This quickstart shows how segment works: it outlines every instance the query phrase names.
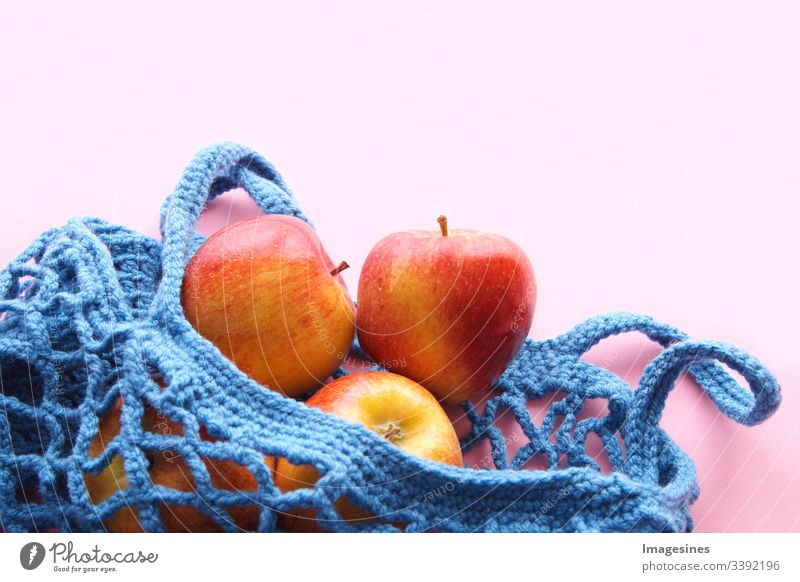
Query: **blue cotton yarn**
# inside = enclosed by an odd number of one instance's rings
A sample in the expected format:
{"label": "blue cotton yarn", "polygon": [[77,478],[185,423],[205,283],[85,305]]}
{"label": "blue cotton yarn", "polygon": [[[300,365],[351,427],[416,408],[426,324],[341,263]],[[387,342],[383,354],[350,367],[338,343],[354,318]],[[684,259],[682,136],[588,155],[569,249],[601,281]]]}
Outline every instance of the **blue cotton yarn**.
{"label": "blue cotton yarn", "polygon": [[[234,187],[244,187],[266,213],[289,214],[307,221],[287,186],[269,162],[243,146],[224,142],[200,151],[161,210],[163,243],[95,218],[71,219],[64,227],[45,232],[0,274],[0,475],[0,526],[7,531],[103,531],[103,521],[125,505],[135,507],[145,531],[163,531],[160,504],[193,506],[229,532],[237,529],[226,508],[250,503],[260,506],[259,531],[275,531],[277,513],[298,507],[315,508],[324,527],[337,531],[393,531],[402,523],[406,531],[691,531],[689,507],[698,494],[694,464],[658,425],[666,398],[680,373],[688,371],[727,417],[746,425],[758,424],[775,411],[780,402],[780,387],[767,369],[751,355],[726,343],[692,340],[681,331],[640,314],[616,313],[591,318],[561,336],[545,341],[528,340],[496,384],[496,392],[482,408],[467,402],[463,407],[472,429],[460,440],[464,452],[487,441],[495,470],[455,468],[410,456],[369,431],[261,387],[237,370],[213,345],[198,335],[184,318],[179,298],[184,267],[203,239],[193,227],[207,201]],[[635,391],[619,377],[580,358],[604,337],[637,330],[665,348],[646,368]],[[150,482],[147,454],[169,449],[179,453],[193,473],[197,492],[180,492]],[[263,454],[315,465],[323,475],[316,487],[281,493],[274,484]],[[91,502],[82,475],[101,471],[115,454],[122,455],[130,486],[96,505]],[[230,491],[213,488],[204,458],[232,460],[249,468],[258,482],[258,491]],[[122,429],[98,458],[87,454],[102,416],[123,396]],[[145,433],[141,421],[146,403],[184,426],[183,436]],[[341,522],[333,503],[343,494],[381,519],[373,522]],[[527,439],[510,457],[508,440],[495,423],[504,412],[512,414]],[[584,448],[591,433],[601,440],[614,471],[605,475]],[[552,402],[541,423],[535,423],[525,403],[557,392],[565,396]],[[608,404],[605,416],[577,419],[587,398],[601,398]],[[740,372],[750,387],[744,389],[720,364]],[[524,469],[533,458],[544,459],[547,470]],[[200,439],[200,427],[204,427],[216,441]]]}

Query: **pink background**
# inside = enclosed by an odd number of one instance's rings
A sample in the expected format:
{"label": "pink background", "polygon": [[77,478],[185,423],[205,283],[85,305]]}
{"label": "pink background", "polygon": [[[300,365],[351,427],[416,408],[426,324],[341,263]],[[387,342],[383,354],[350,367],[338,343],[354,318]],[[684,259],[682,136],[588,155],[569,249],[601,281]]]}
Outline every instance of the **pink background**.
{"label": "pink background", "polygon": [[[87,3],[5,6],[0,24],[0,172],[4,210],[0,215],[0,259],[5,263],[41,231],[74,215],[96,215],[155,235],[159,206],[195,150],[215,140],[230,139],[250,145],[276,164],[315,223],[332,257],[351,262],[344,278],[354,292],[360,265],[373,243],[392,230],[436,227],[435,216],[446,211],[452,226],[503,232],[528,250],[541,286],[533,337],[551,337],[594,313],[625,309],[649,313],[698,337],[728,340],[756,353],[774,372],[783,386],[784,406],[766,425],[746,429],[723,417],[692,383],[682,382],[668,400],[664,427],[697,462],[702,493],[693,511],[698,531],[800,531],[800,378],[796,351],[800,342],[798,196],[800,185],[799,5],[788,2],[679,2],[553,3],[545,5],[474,3],[326,3],[225,3],[226,9],[200,9],[188,2],[150,9]],[[658,349],[637,335],[603,343],[590,357],[633,380]],[[235,196],[219,203],[205,230],[252,213],[253,208]]]}

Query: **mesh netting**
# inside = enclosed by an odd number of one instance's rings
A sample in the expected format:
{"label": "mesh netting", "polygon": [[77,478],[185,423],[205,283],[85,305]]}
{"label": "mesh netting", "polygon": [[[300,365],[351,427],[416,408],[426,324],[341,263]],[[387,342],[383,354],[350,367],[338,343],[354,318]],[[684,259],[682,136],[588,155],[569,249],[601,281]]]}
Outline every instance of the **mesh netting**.
{"label": "mesh netting", "polygon": [[[527,340],[485,403],[462,405],[471,430],[460,440],[464,451],[486,441],[491,449],[492,470],[451,467],[411,456],[371,432],[257,385],[234,367],[213,345],[198,335],[184,318],[179,298],[183,269],[203,239],[193,228],[206,201],[234,187],[245,188],[266,213],[288,214],[307,220],[274,168],[256,153],[235,144],[219,144],[198,154],[162,210],[162,243],[98,219],[73,219],[65,227],[44,233],[0,275],[0,489],[0,524],[5,531],[103,531],[111,521],[128,511],[135,530],[164,531],[188,516],[208,530],[277,530],[277,515],[303,508],[313,510],[326,529],[340,531],[686,531],[692,528],[689,507],[698,494],[694,465],[658,425],[665,401],[678,376],[687,370],[726,416],[743,424],[752,425],[767,418],[780,404],[780,389],[769,371],[755,358],[730,344],[690,340],[683,332],[642,315],[615,313],[590,319],[561,336],[545,341]],[[619,377],[580,358],[606,336],[632,331],[642,332],[665,348],[646,368],[635,391]],[[313,465],[321,475],[317,485],[283,493],[274,484],[271,461],[281,456],[296,464]],[[497,426],[500,416],[511,415],[525,437],[511,455],[509,437]],[[113,472],[117,487],[105,498],[91,497],[86,483]],[[585,447],[590,434],[599,437],[613,471],[603,472]],[[342,496],[374,517],[357,521],[343,521],[337,510]],[[183,477],[178,483],[157,478],[159,463],[174,462]],[[603,414],[578,419],[587,399],[601,399],[607,403]],[[548,411],[535,423],[528,403],[551,396]],[[744,389],[720,364],[739,372],[750,386]],[[541,459],[545,469],[527,469],[532,459]],[[239,474],[239,480],[220,479],[221,474]],[[171,430],[153,430],[158,421]]]}

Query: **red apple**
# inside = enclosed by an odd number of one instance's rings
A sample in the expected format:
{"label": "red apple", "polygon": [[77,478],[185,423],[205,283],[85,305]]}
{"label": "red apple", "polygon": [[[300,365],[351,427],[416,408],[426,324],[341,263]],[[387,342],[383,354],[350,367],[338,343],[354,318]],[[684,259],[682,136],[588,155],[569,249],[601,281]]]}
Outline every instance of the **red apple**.
{"label": "red apple", "polygon": [[354,334],[354,311],[351,298],[339,273],[347,263],[335,267],[312,228],[297,218],[280,215],[268,215],[232,224],[209,237],[188,263],[182,287],[182,303],[186,316],[196,330],[213,343],[244,372],[260,383],[291,397],[299,396],[320,385],[335,371],[349,351]]}
{"label": "red apple", "polygon": [[[364,372],[342,377],[323,387],[307,401],[308,405],[356,423],[360,423],[405,451],[423,458],[459,467],[463,465],[462,455],[457,435],[448,417],[435,398],[420,385],[402,376],[386,372]],[[304,487],[313,487],[319,478],[318,470],[308,465],[294,465],[284,458],[279,458],[275,473],[275,485],[284,492]],[[297,532],[315,532],[326,531],[316,520],[315,511],[306,509],[296,509],[278,516],[283,530]],[[367,511],[354,505],[347,497],[341,497],[336,504],[337,511],[346,521],[359,521],[375,519]]]}
{"label": "red apple", "polygon": [[358,339],[365,352],[382,366],[419,382],[444,402],[455,404],[483,395],[504,370],[529,334],[537,292],[532,265],[519,245],[502,236],[470,230],[448,230],[446,219],[440,216],[440,231],[405,231],[386,236],[372,249],[363,266],[358,287]]}

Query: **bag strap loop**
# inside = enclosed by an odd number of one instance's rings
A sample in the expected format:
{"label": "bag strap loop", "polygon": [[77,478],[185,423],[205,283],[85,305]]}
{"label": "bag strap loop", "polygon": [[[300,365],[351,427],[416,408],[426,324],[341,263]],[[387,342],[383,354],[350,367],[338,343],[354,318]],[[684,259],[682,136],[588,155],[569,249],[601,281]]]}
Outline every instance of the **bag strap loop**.
{"label": "bag strap loop", "polygon": [[[776,410],[781,400],[779,385],[767,368],[752,355],[732,345],[721,342],[688,340],[671,345],[655,358],[646,368],[641,378],[627,419],[621,430],[626,444],[627,458],[625,470],[631,477],[645,482],[658,483],[658,454],[659,422],[665,406],[666,399],[680,374],[691,369],[694,376],[702,379],[701,385],[723,414],[741,424],[750,426],[762,422]],[[719,363],[724,364],[742,375],[748,384],[749,390],[740,385]]]}
{"label": "bag strap loop", "polygon": [[187,167],[175,189],[169,196],[162,207],[160,225],[163,243],[162,258],[162,277],[152,308],[155,316],[167,315],[165,321],[181,320],[180,290],[185,267],[192,253],[204,238],[195,231],[195,225],[203,209],[208,202],[227,191],[241,186],[265,213],[291,215],[308,222],[307,218],[297,204],[293,195],[276,170],[266,159],[248,148],[231,142],[222,142],[201,150]]}

